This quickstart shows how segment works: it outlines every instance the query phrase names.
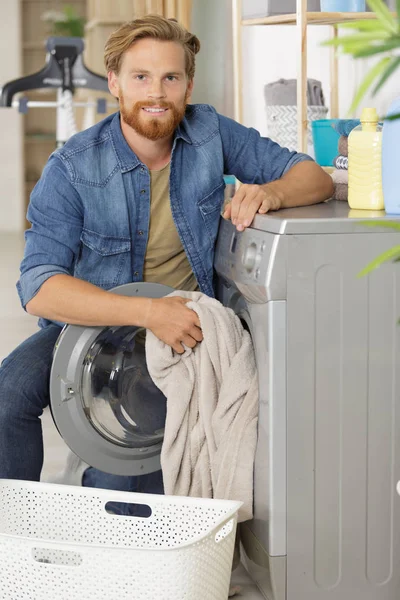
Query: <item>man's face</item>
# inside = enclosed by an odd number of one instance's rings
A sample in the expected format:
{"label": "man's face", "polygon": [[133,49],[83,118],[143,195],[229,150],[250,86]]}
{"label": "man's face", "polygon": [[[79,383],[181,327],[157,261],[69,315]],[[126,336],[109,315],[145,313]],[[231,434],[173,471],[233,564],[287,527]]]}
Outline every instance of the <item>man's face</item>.
{"label": "man's face", "polygon": [[186,105],[190,97],[193,86],[193,81],[188,81],[185,69],[185,57],[183,48],[179,43],[145,38],[138,41],[124,54],[119,74],[109,73],[108,77],[110,91],[115,97],[119,98],[121,114],[124,122],[142,136],[151,140],[157,140],[171,136],[178,125],[184,117]]}

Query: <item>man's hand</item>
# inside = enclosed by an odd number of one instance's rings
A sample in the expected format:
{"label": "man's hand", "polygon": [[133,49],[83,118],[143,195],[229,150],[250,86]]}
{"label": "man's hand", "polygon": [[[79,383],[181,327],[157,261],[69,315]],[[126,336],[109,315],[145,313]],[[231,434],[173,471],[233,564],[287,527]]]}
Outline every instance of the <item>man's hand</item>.
{"label": "man's hand", "polygon": [[332,197],[334,191],[332,179],[321,167],[311,160],[307,160],[298,163],[293,166],[284,174],[282,178],[262,185],[250,184],[243,184],[236,193],[232,200],[225,208],[223,217],[232,220],[238,231],[242,231],[249,226],[257,213],[264,214],[271,210],[276,210],[301,206],[305,206],[322,202]]}
{"label": "man's hand", "polygon": [[176,296],[157,299],[152,299],[150,306],[149,313],[144,326],[149,329],[161,340],[173,348],[177,353],[182,354],[184,350],[183,344],[190,348],[194,348],[198,342],[201,342],[203,338],[199,319],[196,312],[186,307],[186,303],[191,300]]}
{"label": "man's hand", "polygon": [[228,219],[230,218],[232,222],[236,227],[238,231],[242,231],[246,228],[250,226],[254,218],[257,213],[265,214],[270,210],[278,210],[281,206],[281,200],[271,184],[262,185],[252,184],[242,184],[232,199],[230,203],[226,205],[222,218]]}

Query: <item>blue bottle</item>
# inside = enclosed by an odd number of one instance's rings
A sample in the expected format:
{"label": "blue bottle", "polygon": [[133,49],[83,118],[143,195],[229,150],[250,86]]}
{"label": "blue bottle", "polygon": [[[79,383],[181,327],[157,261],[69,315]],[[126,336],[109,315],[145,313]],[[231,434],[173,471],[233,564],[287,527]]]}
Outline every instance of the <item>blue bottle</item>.
{"label": "blue bottle", "polygon": [[321,12],[366,12],[366,4],[365,0],[321,0]]}
{"label": "blue bottle", "polygon": [[[385,209],[387,214],[400,214],[400,190],[399,179],[400,157],[400,118],[395,120],[385,120],[383,125],[382,140],[382,185]],[[391,104],[386,116],[400,114],[400,98],[398,98]]]}

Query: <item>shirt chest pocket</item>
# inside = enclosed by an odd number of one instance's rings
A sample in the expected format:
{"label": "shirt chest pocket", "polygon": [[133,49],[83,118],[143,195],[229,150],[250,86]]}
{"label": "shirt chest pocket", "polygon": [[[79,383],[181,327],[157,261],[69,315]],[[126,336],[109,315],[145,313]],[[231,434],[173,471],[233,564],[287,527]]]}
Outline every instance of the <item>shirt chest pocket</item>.
{"label": "shirt chest pocket", "polygon": [[79,255],[75,264],[74,275],[79,278],[94,284],[100,287],[109,288],[129,281],[129,277],[131,262],[131,242],[130,238],[122,237],[109,237],[87,229],[83,229],[81,236],[81,245]]}
{"label": "shirt chest pocket", "polygon": [[220,216],[224,200],[224,192],[225,184],[222,183],[210,193],[198,202],[197,203],[198,208],[202,216],[202,218],[212,246],[213,247],[217,236]]}

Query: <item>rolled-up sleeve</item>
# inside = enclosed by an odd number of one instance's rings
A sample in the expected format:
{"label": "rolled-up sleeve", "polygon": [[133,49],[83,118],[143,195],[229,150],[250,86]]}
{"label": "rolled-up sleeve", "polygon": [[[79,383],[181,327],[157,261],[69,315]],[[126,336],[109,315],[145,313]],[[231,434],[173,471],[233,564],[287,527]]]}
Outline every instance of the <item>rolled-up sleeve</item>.
{"label": "rolled-up sleeve", "polygon": [[296,164],[305,161],[313,161],[311,157],[306,154],[295,152],[281,146],[269,138],[263,137],[255,129],[246,127],[229,118],[219,115],[220,132],[222,141],[224,158],[224,174],[234,175],[243,183],[249,183],[262,184],[279,179],[291,168]]}
{"label": "rolled-up sleeve", "polygon": [[32,192],[27,214],[27,218],[32,227],[25,233],[25,252],[20,268],[20,278],[17,284],[17,290],[24,310],[29,301],[35,296],[44,282],[52,276],[58,274],[65,274],[72,275],[74,263],[79,250],[83,219],[82,203],[79,195],[71,182],[68,170],[56,152],[49,159],[40,179]]}

